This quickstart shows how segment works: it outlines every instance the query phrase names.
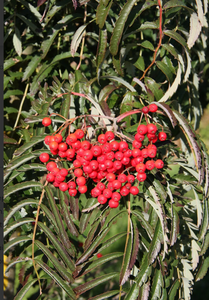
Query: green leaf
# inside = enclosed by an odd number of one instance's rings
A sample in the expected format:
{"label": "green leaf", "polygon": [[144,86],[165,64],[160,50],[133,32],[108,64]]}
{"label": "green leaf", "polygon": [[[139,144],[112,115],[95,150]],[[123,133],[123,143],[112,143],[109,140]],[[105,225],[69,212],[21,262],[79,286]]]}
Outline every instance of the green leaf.
{"label": "green leaf", "polygon": [[175,59],[178,59],[178,55],[177,51],[174,46],[173,46],[170,44],[162,44],[161,46],[174,56]]}
{"label": "green leaf", "polygon": [[151,300],[155,300],[160,299],[160,298],[162,294],[162,289],[164,285],[163,277],[161,271],[162,270],[156,269],[155,272],[153,279],[153,282],[151,292]]}
{"label": "green leaf", "polygon": [[[10,96],[14,96],[23,95],[23,92],[20,90],[9,90],[5,93],[4,94],[4,100],[8,98],[10,98]],[[10,108],[10,112],[8,110],[8,113],[10,113],[17,112],[18,110],[14,108]]]}
{"label": "green leaf", "polygon": [[6,253],[9,249],[22,242],[24,242],[31,241],[32,239],[31,237],[25,236],[21,236],[16,238],[15,238],[5,244],[4,245],[4,253]]}
{"label": "green leaf", "polygon": [[21,15],[17,13],[16,16],[20,18],[35,34],[36,35],[42,38],[44,38],[43,34],[40,31],[39,33],[40,29],[28,19],[23,15]]}
{"label": "green leaf", "polygon": [[38,279],[37,278],[29,281],[23,286],[15,297],[14,300],[22,300],[25,295],[31,288],[34,284],[35,283],[36,283]]}
{"label": "green leaf", "polygon": [[147,279],[150,275],[152,270],[152,265],[151,267],[148,263],[148,253],[146,253],[143,257],[142,262],[140,267],[139,272],[135,279],[136,282],[138,287],[141,287],[143,283],[147,281]]}
{"label": "green leaf", "polygon": [[164,103],[156,102],[152,102],[154,103],[164,111],[170,120],[173,127],[174,129],[177,124],[177,120],[173,112],[169,106],[170,105],[168,105]]}
{"label": "green leaf", "polygon": [[23,217],[25,218],[16,220],[7,226],[4,230],[4,237],[6,237],[6,235],[10,233],[10,232],[18,227],[28,223],[36,221],[33,219],[35,218],[27,218]]}
{"label": "green leaf", "polygon": [[4,132],[4,144],[17,144],[17,141],[15,139],[8,137]]}
{"label": "green leaf", "polygon": [[35,55],[30,61],[27,67],[24,72],[22,80],[23,81],[27,80],[33,73],[37,67],[41,60],[41,57],[36,55]]}
{"label": "green leaf", "polygon": [[131,271],[129,267],[132,251],[132,243],[133,241],[130,235],[129,236],[126,252],[124,252],[124,258],[123,262],[124,262],[121,268],[120,275],[119,284],[122,285],[127,281],[130,275]]}
{"label": "green leaf", "polygon": [[104,59],[106,51],[107,43],[107,32],[106,28],[105,30],[100,29],[99,34],[99,40],[97,50],[96,58],[96,62],[97,68],[101,65]]}
{"label": "green leaf", "polygon": [[178,291],[180,286],[180,282],[179,279],[176,279],[170,289],[169,294],[169,300],[174,300],[177,292]]}
{"label": "green leaf", "polygon": [[104,300],[113,296],[117,294],[119,294],[120,291],[118,290],[111,290],[113,291],[109,291],[101,294],[94,297],[89,298],[88,300]]}
{"label": "green leaf", "polygon": [[109,79],[113,81],[116,81],[122,84],[123,85],[132,92],[136,92],[136,91],[133,86],[128,83],[128,82],[123,79],[119,77],[110,75],[105,75],[107,76],[102,76],[99,78],[105,78]]}
{"label": "green leaf", "polygon": [[52,243],[54,248],[56,249],[63,261],[66,265],[71,271],[74,271],[75,267],[74,264],[71,259],[69,255],[65,249],[52,232],[47,226],[40,222],[38,222],[38,226],[40,227],[50,240]]}
{"label": "green leaf", "polygon": [[172,204],[172,213],[171,228],[170,245],[172,246],[174,245],[177,239],[179,232],[179,228],[180,220],[177,212],[174,206]]}
{"label": "green leaf", "polygon": [[155,6],[157,5],[157,1],[146,1],[143,5],[141,9],[137,12],[133,20],[130,25],[130,27],[132,26],[135,21],[141,14],[143,12],[147,9],[152,8],[150,7]]}
{"label": "green leaf", "polygon": [[148,89],[150,89],[153,94],[154,94],[156,101],[160,100],[162,98],[163,94],[163,92],[161,88],[160,89],[160,84],[156,83],[157,82],[153,79],[149,77],[145,77],[144,82],[145,80],[145,85],[146,85]]}
{"label": "green leaf", "polygon": [[118,86],[114,84],[110,84],[106,86],[100,91],[99,98],[99,102],[102,101],[107,101],[109,97],[109,96],[112,92],[118,88]]}
{"label": "green leaf", "polygon": [[54,30],[56,29],[52,28],[52,33],[49,38],[49,39],[44,40],[41,45],[41,49],[43,53],[42,53],[41,57],[43,60],[46,56],[56,37],[59,32],[59,30]]}
{"label": "green leaf", "polygon": [[52,253],[44,244],[37,240],[35,240],[35,246],[36,244],[47,257],[51,262],[56,269],[59,274],[67,281],[70,283],[74,281],[73,277],[72,276],[66,269]]}
{"label": "green leaf", "polygon": [[43,186],[40,182],[32,181],[27,181],[25,182],[19,183],[12,186],[6,188],[4,192],[4,197],[6,200],[6,197],[23,189],[27,189],[30,188],[35,187],[41,190],[43,187]]}
{"label": "green leaf", "polygon": [[203,207],[203,222],[202,222],[198,237],[198,240],[200,240],[204,239],[206,234],[209,222],[209,217],[208,202],[207,198],[204,198]]}
{"label": "green leaf", "polygon": [[146,230],[147,234],[150,239],[151,241],[154,234],[153,228],[152,227],[146,219],[145,221],[144,215],[139,211],[135,209],[132,212],[132,214],[136,216],[140,223],[142,227]]}
{"label": "green leaf", "polygon": [[32,4],[27,2],[23,0],[19,0],[19,2],[23,4],[32,14],[33,15],[37,18],[38,21],[40,21],[42,17],[42,15],[38,12],[37,8],[35,8]]}
{"label": "green leaf", "polygon": [[5,60],[4,65],[4,71],[5,71],[16,64],[22,61],[22,58],[20,57],[16,58],[11,58],[7,60]]}
{"label": "green leaf", "polygon": [[61,115],[66,118],[68,119],[69,118],[69,114],[71,103],[71,95],[69,94],[64,96],[64,101],[62,101],[62,105],[60,111],[60,115]]}
{"label": "green leaf", "polygon": [[164,4],[163,9],[163,10],[167,10],[167,9],[180,6],[184,7],[184,8],[193,11],[187,6],[186,6],[184,2],[180,0],[171,0]]}
{"label": "green leaf", "polygon": [[142,71],[146,70],[145,69],[145,65],[144,58],[141,56],[139,56],[137,60],[134,64],[135,67]]}
{"label": "green leaf", "polygon": [[100,29],[102,29],[106,20],[107,16],[111,6],[112,6],[113,0],[110,0],[108,6],[104,5],[103,1],[100,1],[98,7],[97,6],[96,17],[96,22],[99,26]]}
{"label": "green leaf", "polygon": [[154,47],[152,43],[150,41],[146,40],[144,41],[140,44],[140,45],[145,48],[150,50],[154,51]]}
{"label": "green leaf", "polygon": [[57,225],[57,226],[59,229],[59,237],[66,248],[70,254],[71,255],[74,257],[75,253],[71,243],[65,230],[63,222],[58,209],[52,192],[48,185],[45,188],[47,197],[49,201],[50,206],[54,215]]}
{"label": "green leaf", "polygon": [[21,57],[22,51],[22,45],[20,33],[19,29],[15,26],[15,32],[13,36],[13,43],[15,50],[19,57],[20,55]]}
{"label": "green leaf", "polygon": [[80,295],[91,289],[92,289],[96,286],[104,282],[112,280],[118,277],[118,273],[114,272],[108,274],[106,274],[89,281],[84,284],[81,285],[75,288],[74,291],[77,294],[75,295]]}
{"label": "green leaf", "polygon": [[28,199],[26,200],[20,201],[19,203],[12,207],[7,215],[4,220],[4,225],[5,227],[13,215],[23,207],[27,205],[33,205],[31,204],[38,205],[38,204],[39,201],[34,199]]}
{"label": "green leaf", "polygon": [[162,229],[159,218],[158,221],[156,225],[154,236],[151,242],[149,250],[148,259],[149,264],[152,264],[155,260],[161,248],[162,234]]}
{"label": "green leaf", "polygon": [[163,30],[164,34],[175,40],[179,43],[184,47],[187,49],[188,49],[187,43],[186,42],[184,38],[178,33],[174,30],[164,30],[164,32]]}
{"label": "green leaf", "polygon": [[207,273],[209,268],[209,257],[205,257],[207,258],[204,258],[201,265],[195,278],[195,281],[198,281],[204,278],[204,277]]}
{"label": "green leaf", "polygon": [[70,48],[72,57],[74,57],[74,55],[76,52],[81,42],[84,35],[85,30],[88,24],[83,24],[85,25],[82,25],[78,28],[73,36],[71,43],[71,44]]}
{"label": "green leaf", "polygon": [[112,244],[117,241],[121,238],[125,236],[127,233],[125,232],[121,232],[123,233],[120,233],[106,240],[99,249],[100,253],[101,252]]}
{"label": "green leaf", "polygon": [[120,13],[120,15],[116,22],[115,26],[113,30],[112,36],[110,42],[110,51],[113,56],[117,54],[118,53],[118,49],[121,39],[125,25],[125,24],[130,13],[133,7],[137,1],[135,0],[128,0],[122,9]]}
{"label": "green leaf", "polygon": [[42,260],[36,259],[35,261],[50,277],[63,289],[72,300],[76,300],[76,296],[71,287],[59,276],[58,276],[56,272],[52,270],[49,266],[41,261]]}
{"label": "green leaf", "polygon": [[45,136],[36,136],[32,137],[30,141],[25,143],[25,144],[18,148],[19,149],[15,151],[14,155],[15,157],[19,156],[25,152],[27,150],[31,148],[35,145],[39,143],[44,141]]}
{"label": "green leaf", "polygon": [[157,61],[155,62],[158,68],[164,73],[167,78],[167,79],[170,84],[173,80],[173,75],[169,67],[162,61]]}
{"label": "green leaf", "polygon": [[131,288],[127,294],[126,293],[125,300],[130,300],[137,299],[137,298],[139,295],[139,287],[137,283],[135,282],[131,287]]}
{"label": "green leaf", "polygon": [[66,223],[69,230],[74,236],[78,237],[79,235],[78,231],[75,225],[72,220],[69,212],[69,208],[67,206],[65,202],[65,198],[68,197],[64,194],[66,193],[60,191],[59,193],[61,206],[61,213],[64,217]]}

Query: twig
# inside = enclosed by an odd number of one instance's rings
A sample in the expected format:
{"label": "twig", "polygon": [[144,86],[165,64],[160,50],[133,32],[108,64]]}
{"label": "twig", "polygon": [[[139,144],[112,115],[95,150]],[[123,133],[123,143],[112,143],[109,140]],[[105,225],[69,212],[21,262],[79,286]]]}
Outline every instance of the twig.
{"label": "twig", "polygon": [[29,82],[26,86],[24,94],[20,105],[17,117],[13,130],[15,129],[18,123],[22,109],[25,99],[27,95],[27,93],[29,86]]}

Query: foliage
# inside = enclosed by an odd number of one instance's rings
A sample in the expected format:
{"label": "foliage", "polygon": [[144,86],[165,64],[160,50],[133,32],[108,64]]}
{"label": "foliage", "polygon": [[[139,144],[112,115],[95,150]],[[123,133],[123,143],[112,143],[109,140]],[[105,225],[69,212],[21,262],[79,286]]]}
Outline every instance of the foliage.
{"label": "foliage", "polygon": [[[19,284],[16,288],[16,299],[25,299],[32,287],[36,287],[37,297],[41,291],[40,299],[60,299],[61,295],[67,295],[69,299],[105,299],[117,296],[121,299],[190,299],[194,282],[203,278],[209,268],[207,251],[209,243],[208,220],[208,155],[204,144],[196,133],[202,114],[201,102],[199,98],[199,77],[205,72],[204,63],[207,44],[207,25],[208,0],[136,1],[81,1],[43,1],[5,0],[5,62],[4,66],[5,134],[4,170],[5,180],[5,254],[12,253],[12,258],[6,270],[15,266],[19,269]],[[153,170],[144,183],[140,185],[140,194],[123,200],[117,209],[111,209],[107,206],[94,206],[98,202],[87,193],[74,198],[66,192],[59,192],[50,184],[46,185],[46,167],[39,162],[38,156],[43,152],[49,152],[43,142],[45,136],[54,132],[63,124],[63,117],[72,121],[73,128],[81,128],[84,119],[93,140],[98,133],[112,128],[130,142],[140,121],[140,111],[142,107],[154,102],[158,107],[158,114],[154,115],[153,121],[168,134],[170,140],[158,144],[159,157],[164,157],[165,167],[162,171]],[[41,124],[42,118],[51,115],[52,125],[45,129]],[[13,233],[20,227],[22,232],[14,238]],[[68,134],[64,129],[63,136]],[[103,256],[97,257],[100,252]]]}

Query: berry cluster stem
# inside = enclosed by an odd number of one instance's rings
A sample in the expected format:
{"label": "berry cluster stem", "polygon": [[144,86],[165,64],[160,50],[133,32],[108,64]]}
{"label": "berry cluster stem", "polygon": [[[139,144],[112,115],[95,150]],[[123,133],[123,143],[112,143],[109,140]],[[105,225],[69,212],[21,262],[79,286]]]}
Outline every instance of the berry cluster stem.
{"label": "berry cluster stem", "polygon": [[[35,272],[37,276],[38,281],[39,283],[40,295],[42,294],[42,290],[41,285],[39,274],[38,274],[35,262],[34,253],[35,237],[37,228],[37,224],[40,210],[40,206],[42,202],[43,197],[45,192],[45,189],[43,188],[42,192],[38,205],[36,217],[35,222],[33,234],[32,241],[32,259]],[[44,186],[45,187],[48,183],[47,180]]]}
{"label": "berry cluster stem", "polygon": [[142,76],[139,80],[141,81],[145,76],[148,71],[153,65],[154,64],[156,59],[157,53],[161,45],[162,41],[163,32],[162,31],[162,11],[161,0],[158,0],[159,10],[160,14],[159,19],[159,42],[157,48],[155,49],[153,59],[151,63],[144,72]]}

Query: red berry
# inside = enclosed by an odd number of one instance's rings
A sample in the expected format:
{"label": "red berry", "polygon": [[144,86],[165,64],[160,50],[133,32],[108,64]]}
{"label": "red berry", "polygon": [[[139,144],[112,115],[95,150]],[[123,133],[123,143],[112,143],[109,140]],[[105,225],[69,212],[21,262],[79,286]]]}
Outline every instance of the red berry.
{"label": "red berry", "polygon": [[138,187],[134,186],[133,185],[130,189],[130,193],[133,195],[137,195],[139,192],[139,191]]}
{"label": "red berry", "polygon": [[129,191],[132,185],[131,184],[131,183],[129,183],[129,182],[125,184],[125,186]]}
{"label": "red berry", "polygon": [[76,183],[74,181],[70,181],[68,184],[69,189],[75,189],[76,187]]}
{"label": "red berry", "polygon": [[155,162],[155,167],[158,169],[162,169],[164,167],[164,163],[161,159],[157,159]]}
{"label": "red berry", "polygon": [[103,191],[103,195],[107,198],[111,198],[112,194],[112,191],[109,189],[104,189]]}
{"label": "red berry", "polygon": [[130,158],[128,157],[123,157],[123,160],[122,158],[121,162],[123,165],[128,165],[130,162]]}
{"label": "red berry", "polygon": [[109,169],[113,167],[113,163],[112,160],[107,160],[104,162],[107,169]]}
{"label": "red berry", "polygon": [[145,135],[138,133],[136,133],[135,138],[136,141],[141,142],[144,140],[145,136]]}
{"label": "red berry", "polygon": [[48,175],[47,173],[46,180],[49,182],[54,182],[55,178],[55,176],[53,174],[49,173]]}
{"label": "red berry", "polygon": [[127,176],[125,174],[121,174],[118,176],[118,180],[122,183],[125,183],[127,180]]}
{"label": "red berry", "polygon": [[76,142],[72,143],[71,144],[72,148],[76,151],[78,151],[81,147],[81,143],[78,139]]}
{"label": "red berry", "polygon": [[121,151],[117,151],[115,154],[115,159],[121,161],[124,156],[124,155]]}
{"label": "red berry", "polygon": [[112,181],[113,188],[116,189],[120,189],[122,185],[122,184],[119,180],[116,180]]}
{"label": "red berry", "polygon": [[100,146],[96,145],[92,147],[91,150],[94,156],[97,157],[101,155],[102,154],[102,150]]}
{"label": "red berry", "polygon": [[77,136],[73,133],[71,134],[69,134],[66,139],[66,143],[70,145],[71,144],[76,142],[77,140]]}
{"label": "red berry", "polygon": [[59,173],[57,173],[55,177],[55,181],[59,182],[59,183],[64,181],[65,180],[65,176],[63,176]]}
{"label": "red berry", "polygon": [[100,253],[98,253],[97,256],[97,258],[101,258],[103,255]]}
{"label": "red berry", "polygon": [[64,168],[62,168],[59,172],[60,175],[66,177],[68,174],[68,170]]}
{"label": "red berry", "polygon": [[105,134],[100,134],[98,137],[98,142],[101,144],[105,144],[107,141]]}
{"label": "red berry", "polygon": [[51,141],[49,145],[50,149],[51,150],[56,151],[58,148],[59,144],[57,142],[53,141],[52,143]]}
{"label": "red berry", "polygon": [[83,169],[84,173],[89,174],[93,171],[92,167],[89,165],[85,166],[83,166]]}
{"label": "red berry", "polygon": [[58,154],[58,150],[59,149],[55,150],[50,149],[51,154],[53,155],[57,155]]}
{"label": "red berry", "polygon": [[153,134],[155,134],[157,130],[157,126],[153,124],[148,124],[147,127],[147,132]]}
{"label": "red berry", "polygon": [[147,158],[148,156],[148,150],[145,148],[141,150],[141,155],[143,158]]}
{"label": "red berry", "polygon": [[64,191],[68,190],[68,184],[64,182],[62,182],[61,184],[60,182],[59,188],[60,190],[64,192]]}
{"label": "red berry", "polygon": [[91,147],[91,143],[90,142],[85,140],[86,141],[82,141],[81,144],[81,148],[84,150],[89,150]]}
{"label": "red berry", "polygon": [[137,175],[137,179],[141,182],[145,181],[147,176],[146,177],[146,173],[138,173]]}
{"label": "red berry", "polygon": [[112,195],[112,200],[117,201],[118,201],[122,198],[121,197],[120,193],[116,192],[113,192]]}
{"label": "red berry", "polygon": [[139,173],[144,173],[146,170],[146,165],[142,163],[140,163],[136,165],[136,171]]}
{"label": "red berry", "polygon": [[74,170],[74,175],[77,177],[79,177],[83,175],[83,173],[82,169],[79,168]]}
{"label": "red berry", "polygon": [[86,183],[86,178],[82,176],[78,177],[77,176],[76,182],[78,186],[84,186]]}
{"label": "red berry", "polygon": [[66,157],[66,151],[62,152],[64,151],[58,151],[58,155],[62,158]]}
{"label": "red berry", "polygon": [[109,160],[113,160],[115,156],[115,153],[113,151],[109,151],[111,152],[106,153],[106,158]]}
{"label": "red berry", "polygon": [[105,154],[110,152],[112,148],[110,144],[108,143],[106,143],[102,145],[102,153]]}
{"label": "red berry", "polygon": [[54,175],[58,174],[60,170],[58,169],[60,168],[54,167],[51,171],[52,174]]}
{"label": "red berry", "polygon": [[73,149],[68,149],[66,152],[66,156],[70,158],[74,158],[75,154],[75,150]]}
{"label": "red berry", "polygon": [[109,207],[113,208],[117,208],[119,206],[119,202],[118,201],[110,200],[108,204],[109,204]]}
{"label": "red berry", "polygon": [[108,199],[103,195],[99,195],[97,199],[100,204],[105,204],[106,203]]}
{"label": "red berry", "polygon": [[142,108],[142,112],[145,114],[147,114],[149,112],[149,108],[145,106],[145,107]]}
{"label": "red berry", "polygon": [[134,158],[137,157],[141,156],[141,150],[139,149],[133,149],[132,151],[132,155]]}
{"label": "red berry", "polygon": [[133,147],[137,149],[141,148],[142,144],[142,143],[135,140],[134,140],[132,144]]}
{"label": "red berry", "polygon": [[84,137],[84,133],[83,130],[79,129],[77,129],[74,133],[74,134],[77,138],[78,139],[82,139]]}
{"label": "red berry", "polygon": [[97,188],[102,191],[105,189],[105,184],[101,182],[100,181],[97,185]]}
{"label": "red berry", "polygon": [[80,186],[78,187],[78,191],[82,194],[86,193],[87,191],[87,186],[85,185]]}
{"label": "red berry", "polygon": [[133,183],[135,181],[135,177],[133,175],[129,175],[127,176],[127,180],[129,183]]}
{"label": "red berry", "polygon": [[146,167],[147,170],[151,170],[155,168],[155,162],[152,160],[150,160],[145,163]]}
{"label": "red berry", "polygon": [[147,148],[147,151],[148,157],[153,158],[156,156],[157,152],[158,151],[153,148]]}
{"label": "red berry", "polygon": [[149,108],[149,112],[156,112],[158,108],[158,106],[157,105],[153,103],[154,104],[150,104],[148,108]]}
{"label": "red berry", "polygon": [[165,141],[167,138],[167,134],[164,132],[160,132],[158,135],[158,139],[161,141]]}
{"label": "red berry", "polygon": [[83,156],[83,158],[89,161],[93,158],[93,154],[91,150],[86,150]]}
{"label": "red berry", "polygon": [[46,136],[44,139],[45,144],[48,145],[49,145],[52,140],[52,136]]}
{"label": "red berry", "polygon": [[93,197],[97,198],[100,194],[101,196],[101,190],[96,187],[92,189],[91,192],[92,197]]}
{"label": "red berry", "polygon": [[50,158],[48,153],[42,153],[39,157],[40,161],[44,163],[48,161],[49,159]]}
{"label": "red berry", "polygon": [[76,196],[77,192],[77,190],[75,189],[69,189],[68,191],[70,196],[74,196],[72,197]]}
{"label": "red berry", "polygon": [[100,163],[105,163],[106,157],[106,155],[104,154],[101,155],[97,157],[97,162]]}
{"label": "red berry", "polygon": [[61,143],[62,141],[62,135],[61,134],[57,134],[54,136],[54,140],[58,143]]}
{"label": "red berry", "polygon": [[96,160],[92,160],[89,164],[92,168],[93,170],[97,170],[99,165],[99,164]]}
{"label": "red berry", "polygon": [[128,190],[124,185],[120,190],[120,194],[123,196],[127,196],[130,192],[129,188]]}
{"label": "red berry", "polygon": [[49,117],[45,117],[44,119],[43,117],[42,124],[42,125],[46,127],[50,125],[51,125],[52,122],[50,118]]}
{"label": "red berry", "polygon": [[148,133],[147,136],[149,140],[150,141],[151,141],[155,140],[157,136],[155,135],[157,134]]}
{"label": "red berry", "polygon": [[128,143],[124,141],[121,141],[119,144],[119,151],[124,152],[126,152],[127,151],[129,147],[128,148]]}
{"label": "red berry", "polygon": [[119,143],[117,141],[113,141],[110,143],[113,151],[117,151],[119,148]]}
{"label": "red berry", "polygon": [[76,167],[81,167],[82,164],[81,163],[79,160],[74,160],[73,162],[73,166]]}
{"label": "red berry", "polygon": [[144,135],[147,133],[147,126],[143,124],[142,124],[138,126],[137,131],[139,134]]}
{"label": "red berry", "polygon": [[67,144],[65,143],[61,143],[58,145],[58,149],[61,151],[65,152],[68,148]]}
{"label": "red berry", "polygon": [[49,162],[46,166],[46,167],[48,171],[52,171],[52,169],[57,167],[56,163],[52,161],[53,162]]}
{"label": "red berry", "polygon": [[113,132],[109,131],[108,130],[105,134],[105,137],[107,141],[109,141],[113,140],[115,136]]}
{"label": "red berry", "polygon": [[124,155],[124,157],[131,157],[133,154],[133,150],[129,149],[123,153]]}

